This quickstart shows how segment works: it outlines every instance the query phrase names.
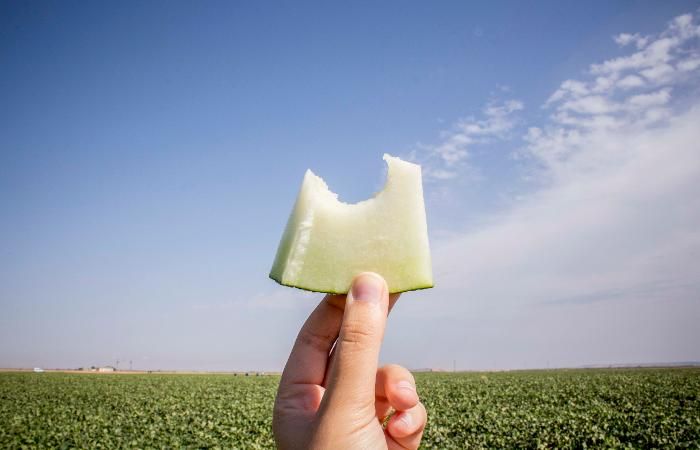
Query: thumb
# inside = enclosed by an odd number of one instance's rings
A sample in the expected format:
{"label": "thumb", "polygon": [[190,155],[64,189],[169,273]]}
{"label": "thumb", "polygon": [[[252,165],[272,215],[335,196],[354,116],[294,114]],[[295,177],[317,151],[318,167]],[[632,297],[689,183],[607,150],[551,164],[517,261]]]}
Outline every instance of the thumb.
{"label": "thumb", "polygon": [[359,403],[370,408],[374,412],[375,385],[378,360],[385,329],[388,311],[388,288],[384,279],[376,273],[366,272],[356,277],[347,296],[343,318],[327,381],[327,394],[328,408],[333,404],[346,406]]}

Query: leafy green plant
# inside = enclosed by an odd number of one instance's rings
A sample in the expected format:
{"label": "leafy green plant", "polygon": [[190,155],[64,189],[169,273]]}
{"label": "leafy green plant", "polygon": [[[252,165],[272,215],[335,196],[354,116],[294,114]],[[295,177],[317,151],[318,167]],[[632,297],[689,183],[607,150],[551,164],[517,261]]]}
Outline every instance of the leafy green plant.
{"label": "leafy green plant", "polygon": [[[460,448],[700,448],[700,369],[602,369],[589,370],[524,371],[493,373],[416,373],[419,392],[430,415],[422,447],[441,449]],[[279,376],[239,377],[228,375],[105,374],[101,375],[54,373],[0,373],[0,448],[270,448],[275,445],[271,432],[272,407]]]}

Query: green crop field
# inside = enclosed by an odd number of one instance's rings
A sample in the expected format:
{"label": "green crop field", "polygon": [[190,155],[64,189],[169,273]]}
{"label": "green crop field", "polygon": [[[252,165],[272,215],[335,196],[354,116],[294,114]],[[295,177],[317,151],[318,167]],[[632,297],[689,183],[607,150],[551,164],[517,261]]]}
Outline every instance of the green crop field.
{"label": "green crop field", "polygon": [[[458,374],[416,374],[419,391],[428,411],[429,420],[423,443],[424,448],[579,448],[592,447],[665,448],[700,448],[700,369],[602,369]],[[279,378],[274,376],[247,377],[227,375],[174,375],[154,374],[132,375],[103,375],[48,373],[0,373],[0,448],[180,448],[184,447],[255,448],[272,448],[271,423],[272,403]]]}

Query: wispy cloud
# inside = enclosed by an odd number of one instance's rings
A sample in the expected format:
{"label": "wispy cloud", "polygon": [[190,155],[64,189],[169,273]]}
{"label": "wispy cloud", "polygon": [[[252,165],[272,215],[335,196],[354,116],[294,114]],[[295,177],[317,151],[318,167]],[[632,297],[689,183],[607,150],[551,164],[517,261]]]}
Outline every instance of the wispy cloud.
{"label": "wispy cloud", "polygon": [[[437,243],[435,251],[436,281],[443,291],[440,296],[444,298],[459,298],[467,294],[471,307],[479,305],[505,309],[556,300],[615,291],[618,299],[623,291],[634,297],[641,297],[640,287],[652,281],[666,285],[681,286],[700,278],[695,262],[700,254],[700,162],[699,141],[700,105],[692,109],[674,116],[663,126],[639,132],[620,130],[589,134],[580,131],[577,139],[547,137],[547,146],[563,154],[576,153],[563,163],[555,164],[546,174],[548,178],[546,187],[528,196],[517,206],[496,216],[483,228]],[[697,295],[696,291],[680,290],[677,296],[691,298]],[[455,300],[451,312],[465,307],[461,300]],[[533,151],[540,152],[543,144],[536,139]]]}
{"label": "wispy cloud", "polygon": [[515,113],[522,110],[524,106],[522,101],[512,99],[498,102],[494,101],[490,102],[482,109],[479,117],[466,117],[455,122],[450,129],[441,133],[439,143],[432,145],[419,144],[409,155],[409,159],[419,162],[423,167],[424,177],[428,180],[449,180],[469,171],[470,167],[468,163],[472,146],[488,143],[498,140],[506,139],[516,123]]}
{"label": "wispy cloud", "polygon": [[[579,361],[663,359],[679,352],[692,353],[689,341],[700,339],[699,329],[687,326],[700,316],[700,270],[697,263],[700,253],[700,100],[691,86],[697,86],[700,73],[695,63],[700,35],[697,19],[688,14],[674,19],[662,33],[642,37],[634,34],[616,36],[615,41],[633,53],[591,66],[587,78],[564,81],[543,106],[552,113],[544,125],[528,128],[517,163],[526,165],[538,183],[533,193],[523,194],[520,202],[494,216],[479,228],[435,242],[433,254],[437,288],[423,294],[430,299],[404,306],[414,318],[448,321],[455,317],[480,317],[480,322],[450,334],[450,340],[465,342],[489,342],[489,353],[481,358],[506,367],[518,358],[512,345],[546,347],[548,357],[559,352],[561,362],[571,355]],[[656,353],[645,352],[640,343],[651,343]],[[426,334],[421,339],[440,339]],[[666,336],[661,344],[656,336]]]}
{"label": "wispy cloud", "polygon": [[650,84],[676,80],[681,75],[688,61],[696,60],[698,56],[697,48],[692,47],[693,41],[697,39],[700,32],[696,23],[694,23],[692,14],[685,14],[675,18],[663,32],[656,36],[647,36],[643,37],[638,34],[623,33],[614,38],[619,45],[624,46],[634,42],[639,51],[622,57],[609,60],[599,64],[593,64],[590,69],[592,73],[601,75],[612,81],[619,79],[621,74],[629,71],[641,73]]}
{"label": "wispy cloud", "polygon": [[[683,89],[697,82],[700,65],[700,28],[692,14],[684,14],[673,19],[664,31],[656,35],[642,36],[638,34],[624,33],[614,37],[615,42],[624,47],[634,42],[637,50],[629,54],[591,65],[589,69],[589,80],[566,80],[550,97],[544,106],[555,109],[550,122],[545,128],[535,127],[530,128],[525,138],[528,144],[526,152],[540,162],[550,174],[566,168],[568,160],[577,163],[579,153],[600,165],[611,165],[610,157],[617,157],[622,151],[609,150],[609,145],[602,145],[605,150],[595,150],[592,140],[599,139],[607,133],[633,133],[666,123],[674,114],[672,102],[674,90]],[[573,167],[566,170],[567,174],[572,172]]]}
{"label": "wispy cloud", "polygon": [[631,33],[621,33],[613,38],[616,43],[621,46],[625,46],[634,43],[639,50],[645,47],[648,41],[648,37],[641,36],[639,33],[629,34]]}
{"label": "wispy cloud", "polygon": [[[677,84],[688,80],[700,65],[700,51],[697,45],[700,30],[692,14],[684,14],[673,19],[664,31],[655,35],[643,36],[639,34],[622,33],[613,38],[615,42],[624,47],[634,43],[637,51],[629,54],[590,65],[589,72],[593,79],[584,81],[576,80],[565,80],[548,100],[547,105],[559,102],[559,109],[569,109],[573,105],[587,105],[593,108],[575,111],[582,113],[599,113],[602,107],[615,106],[614,95],[631,88],[652,90],[664,85]],[[604,97],[611,102],[607,105],[602,105],[600,100]]]}

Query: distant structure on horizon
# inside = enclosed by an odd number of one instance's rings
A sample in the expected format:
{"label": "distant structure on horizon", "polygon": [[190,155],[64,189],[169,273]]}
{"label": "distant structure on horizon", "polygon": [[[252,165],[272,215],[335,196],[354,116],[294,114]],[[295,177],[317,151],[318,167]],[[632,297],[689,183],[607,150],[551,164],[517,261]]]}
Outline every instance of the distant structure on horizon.
{"label": "distant structure on horizon", "polygon": [[116,370],[116,368],[112,366],[102,366],[97,369],[98,372],[103,373],[108,373],[115,372]]}

